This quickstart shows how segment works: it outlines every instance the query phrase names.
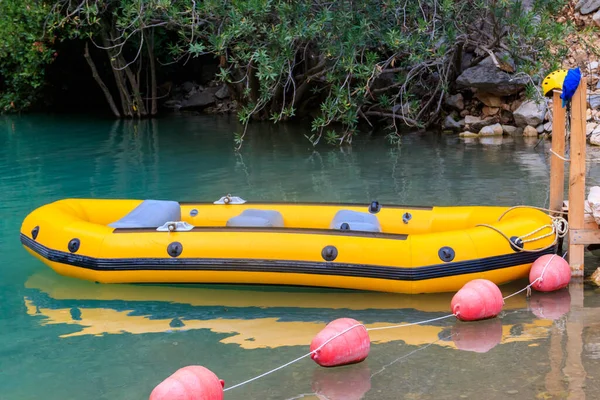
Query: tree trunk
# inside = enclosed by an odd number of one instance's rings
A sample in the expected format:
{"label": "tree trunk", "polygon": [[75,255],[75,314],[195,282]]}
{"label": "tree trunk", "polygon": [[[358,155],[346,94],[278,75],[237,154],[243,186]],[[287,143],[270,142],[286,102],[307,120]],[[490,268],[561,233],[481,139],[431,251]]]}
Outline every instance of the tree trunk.
{"label": "tree trunk", "polygon": [[90,55],[89,50],[88,42],[86,42],[84,50],[84,56],[92,72],[93,77],[98,84],[102,90],[111,109],[116,118],[122,118],[119,111],[109,90],[98,73],[95,64]]}
{"label": "tree trunk", "polygon": [[132,116],[132,105],[130,100],[128,91],[122,75],[122,71],[118,70],[114,68],[114,62],[113,53],[114,53],[113,49],[107,49],[111,46],[111,42],[108,40],[106,27],[101,34],[103,45],[106,49],[106,52],[110,62],[113,73],[120,97],[121,101],[121,107],[123,111],[123,115],[130,117]]}
{"label": "tree trunk", "polygon": [[154,28],[152,28],[146,44],[150,66],[151,93],[151,107],[150,114],[153,116],[157,114],[157,92],[156,73],[155,69],[154,46]]}

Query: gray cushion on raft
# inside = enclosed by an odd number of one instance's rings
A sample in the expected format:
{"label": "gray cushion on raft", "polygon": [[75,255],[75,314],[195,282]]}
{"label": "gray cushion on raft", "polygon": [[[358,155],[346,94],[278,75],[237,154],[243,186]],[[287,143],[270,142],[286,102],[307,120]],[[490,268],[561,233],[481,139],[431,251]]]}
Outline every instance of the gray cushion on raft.
{"label": "gray cushion on raft", "polygon": [[227,221],[226,226],[231,227],[283,227],[284,225],[282,216],[278,211],[272,210],[245,209],[240,215],[231,218]]}
{"label": "gray cushion on raft", "polygon": [[145,200],[121,219],[108,225],[109,227],[118,228],[155,228],[161,226],[167,222],[172,221],[181,221],[181,211],[179,203],[175,201],[157,200]]}
{"label": "gray cushion on raft", "polygon": [[358,231],[381,232],[380,224],[376,216],[372,214],[347,210],[340,210],[335,215],[330,225],[330,229],[340,229],[343,223],[347,223],[352,231]]}

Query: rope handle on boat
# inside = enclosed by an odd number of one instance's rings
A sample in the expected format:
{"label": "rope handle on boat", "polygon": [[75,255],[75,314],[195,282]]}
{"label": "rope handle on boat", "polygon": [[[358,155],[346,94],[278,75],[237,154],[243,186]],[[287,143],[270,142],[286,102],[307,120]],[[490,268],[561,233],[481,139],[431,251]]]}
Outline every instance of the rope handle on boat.
{"label": "rope handle on boat", "polygon": [[[533,231],[524,235],[517,237],[523,244],[538,241],[547,237],[554,235],[554,239],[551,244],[545,247],[537,249],[531,249],[520,248],[519,251],[528,252],[539,252],[550,248],[556,245],[559,238],[565,237],[569,228],[568,223],[563,217],[552,217],[552,224],[548,224],[536,229]],[[495,231],[505,238],[513,247],[515,244],[506,234],[496,227],[486,224],[477,224],[476,226],[486,227]],[[551,232],[540,236],[527,239],[530,236],[546,228],[551,228]]]}

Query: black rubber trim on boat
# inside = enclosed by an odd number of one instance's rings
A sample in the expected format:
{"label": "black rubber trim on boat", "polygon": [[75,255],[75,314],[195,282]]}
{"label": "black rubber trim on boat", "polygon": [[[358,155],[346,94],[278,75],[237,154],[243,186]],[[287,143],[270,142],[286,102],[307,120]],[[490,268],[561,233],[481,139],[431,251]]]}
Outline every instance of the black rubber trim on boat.
{"label": "black rubber trim on boat", "polygon": [[118,259],[96,258],[49,249],[21,233],[21,243],[50,261],[98,271],[142,271],[149,270],[250,272],[291,273],[369,278],[408,281],[415,281],[496,270],[531,263],[543,254],[556,254],[556,247],[537,252],[522,252],[502,255],[479,259],[446,263],[415,268],[376,266],[372,265],[328,262],[316,262],[284,260],[233,259],[169,258],[126,258]]}
{"label": "black rubber trim on boat", "polygon": [[[405,234],[382,233],[378,232],[329,229],[299,228],[287,228],[265,227],[195,227],[188,231],[183,231],[178,233],[193,232],[240,232],[263,233],[294,234],[328,235],[335,236],[345,236],[371,238],[398,240],[406,240],[409,236]],[[157,232],[155,228],[115,228],[112,233],[119,234]]]}

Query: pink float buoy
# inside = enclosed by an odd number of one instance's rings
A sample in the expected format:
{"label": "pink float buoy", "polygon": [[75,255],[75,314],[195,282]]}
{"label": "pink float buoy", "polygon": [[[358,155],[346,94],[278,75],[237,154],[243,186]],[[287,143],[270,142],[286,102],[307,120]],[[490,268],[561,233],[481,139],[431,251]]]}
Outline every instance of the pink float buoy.
{"label": "pink float buoy", "polygon": [[220,380],[214,373],[205,367],[192,365],[181,368],[167,378],[154,388],[150,395],[149,400],[222,400],[224,396],[224,381]]}
{"label": "pink float buoy", "polygon": [[501,312],[503,304],[503,298],[500,289],[491,281],[483,279],[475,279],[464,285],[454,296],[451,302],[451,308],[453,313],[459,319],[463,321],[472,321],[485,319],[495,317]]}
{"label": "pink float buoy", "polygon": [[543,292],[549,292],[558,290],[568,286],[571,278],[571,270],[568,262],[561,257],[555,254],[552,255],[548,254],[540,257],[533,263],[530,270],[529,279],[530,283],[535,290]]}
{"label": "pink float buoy", "polygon": [[331,322],[313,338],[310,345],[311,357],[317,364],[326,367],[330,367],[356,363],[360,362],[367,358],[370,348],[370,339],[366,328],[357,321],[350,318],[340,318]]}
{"label": "pink float buoy", "polygon": [[474,322],[457,322],[451,329],[452,335],[452,339],[458,349],[466,351],[481,353],[486,353],[500,343],[503,335],[501,319],[489,319],[489,320]]}

